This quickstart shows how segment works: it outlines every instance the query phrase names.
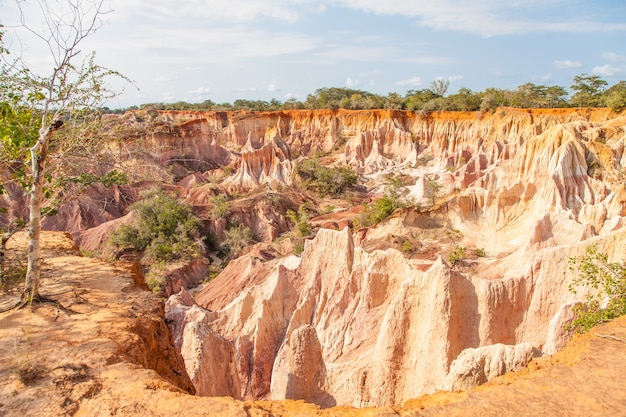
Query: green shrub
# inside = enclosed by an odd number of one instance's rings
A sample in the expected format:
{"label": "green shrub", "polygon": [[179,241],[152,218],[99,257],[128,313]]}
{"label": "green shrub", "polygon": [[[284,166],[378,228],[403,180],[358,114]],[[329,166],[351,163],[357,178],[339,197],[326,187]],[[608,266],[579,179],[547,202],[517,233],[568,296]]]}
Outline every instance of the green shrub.
{"label": "green shrub", "polygon": [[425,188],[426,194],[431,200],[431,205],[435,205],[436,200],[439,196],[440,192],[443,187],[438,181],[432,178],[427,177],[425,183]]}
{"label": "green shrub", "polygon": [[328,195],[335,196],[340,194],[347,188],[357,183],[358,176],[354,169],[349,166],[329,167],[322,165],[315,160],[305,159],[298,164],[297,171],[300,176],[303,180],[305,184],[309,184],[317,189],[321,195]]}
{"label": "green shrub", "polygon": [[474,254],[478,257],[484,257],[486,256],[486,252],[484,248],[477,248],[474,250]]}
{"label": "green shrub", "polygon": [[374,202],[374,218],[379,222],[388,217],[396,210],[397,206],[397,202],[390,197],[384,196]]}
{"label": "green shrub", "polygon": [[282,197],[280,194],[276,193],[273,193],[268,195],[268,199],[272,207],[279,207],[279,205],[282,199]]}
{"label": "green shrub", "polygon": [[626,262],[608,262],[608,256],[604,253],[600,253],[596,245],[591,245],[587,247],[584,255],[568,259],[570,270],[577,273],[568,289],[576,295],[578,287],[591,287],[596,291],[592,294],[588,295],[585,303],[574,307],[574,320],[565,328],[580,333],[585,332],[597,324],[611,320],[622,315],[626,314]]}
{"label": "green shrub", "polygon": [[364,205],[364,210],[357,223],[362,227],[370,227],[380,222],[388,217],[398,208],[397,201],[391,197],[387,196],[383,196],[372,203]]}
{"label": "green shrub", "polygon": [[309,216],[307,210],[308,204],[304,203],[299,206],[297,213],[292,210],[287,210],[286,214],[289,219],[295,224],[295,229],[297,232],[297,236],[304,238],[311,235],[312,228],[309,222]]}
{"label": "green shrub", "polygon": [[221,194],[211,197],[210,201],[214,206],[211,211],[211,215],[214,219],[225,218],[229,217],[230,211],[229,204],[225,196]]}
{"label": "green shrub", "polygon": [[300,255],[304,250],[305,240],[303,239],[297,239],[293,244],[294,255]]}
{"label": "green shrub", "polygon": [[136,210],[139,215],[136,223],[131,225],[122,225],[110,235],[109,243],[118,250],[130,250],[138,252],[144,252],[144,261],[170,261],[180,259],[189,259],[198,255],[200,251],[200,245],[196,239],[200,224],[200,220],[194,215],[188,206],[163,192],[158,192],[149,197],[132,205],[129,209]]}
{"label": "green shrub", "polygon": [[144,275],[144,278],[147,285],[153,293],[158,295],[162,293],[165,289],[166,283],[166,276],[167,268],[165,262],[160,261],[151,265],[150,265]]}
{"label": "green shrub", "polygon": [[384,196],[393,201],[396,208],[412,206],[415,202],[408,196],[410,191],[406,186],[406,181],[401,174],[390,174],[385,179],[386,184],[384,190]]}
{"label": "green shrub", "polygon": [[451,264],[452,266],[456,266],[460,264],[467,258],[467,254],[466,247],[455,245],[451,251],[448,255],[448,260]]}
{"label": "green shrub", "polygon": [[230,252],[233,257],[237,255],[243,248],[247,246],[252,239],[252,234],[249,228],[250,227],[241,224],[234,226],[232,226],[224,232],[225,234],[225,238],[221,245]]}

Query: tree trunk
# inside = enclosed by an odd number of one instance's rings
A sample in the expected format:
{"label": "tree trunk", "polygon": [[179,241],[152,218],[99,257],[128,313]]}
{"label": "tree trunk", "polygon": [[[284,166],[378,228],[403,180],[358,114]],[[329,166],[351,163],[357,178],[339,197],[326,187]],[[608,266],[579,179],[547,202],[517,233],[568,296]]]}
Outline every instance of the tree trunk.
{"label": "tree trunk", "polygon": [[7,233],[0,236],[0,288],[5,284],[5,275],[6,253],[6,245],[12,234],[11,229]]}
{"label": "tree trunk", "polygon": [[40,237],[41,231],[41,209],[43,201],[44,170],[47,151],[48,137],[50,133],[50,129],[44,129],[40,134],[40,139],[30,150],[31,155],[32,177],[33,179],[30,193],[29,218],[29,240],[27,260],[27,269],[24,292],[22,298],[24,302],[32,303],[35,299],[39,298],[39,290],[41,271]]}

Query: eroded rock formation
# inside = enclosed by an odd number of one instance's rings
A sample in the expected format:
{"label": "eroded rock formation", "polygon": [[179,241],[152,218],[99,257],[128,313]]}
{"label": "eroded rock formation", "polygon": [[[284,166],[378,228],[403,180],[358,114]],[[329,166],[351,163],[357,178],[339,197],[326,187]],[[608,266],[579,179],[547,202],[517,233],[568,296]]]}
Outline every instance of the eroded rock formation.
{"label": "eroded rock formation", "polygon": [[[197,391],[209,395],[228,395],[238,398],[300,398],[323,405],[348,404],[359,406],[398,404],[423,393],[469,386],[526,363],[532,351],[554,352],[568,339],[561,326],[571,317],[570,308],[586,293],[572,294],[568,289],[572,275],[565,260],[583,253],[587,244],[594,243],[613,260],[623,259],[626,252],[626,135],[626,114],[616,114],[607,109],[562,109],[528,110],[502,109],[489,113],[435,113],[423,115],[400,111],[292,111],[257,113],[191,112],[161,112],[151,125],[138,122],[139,113],[129,113],[116,122],[133,123],[139,133],[128,140],[116,142],[126,166],[144,166],[153,180],[167,180],[204,218],[218,236],[226,226],[225,220],[209,219],[212,195],[227,193],[234,196],[253,190],[262,190],[231,202],[232,217],[249,226],[262,241],[273,241],[290,226],[268,193],[285,194],[292,191],[298,159],[317,155],[322,163],[351,165],[359,172],[368,202],[383,194],[386,176],[400,173],[408,181],[407,192],[414,206],[376,226],[353,234],[347,227],[339,231],[319,230],[314,239],[307,240],[302,256],[246,257],[235,260],[195,298],[182,294],[169,300],[167,314]],[[81,242],[104,242],[112,223],[99,224],[123,213],[137,193],[106,194],[107,209],[94,215],[100,193],[92,190],[89,198],[72,201],[49,224],[75,231]],[[484,255],[456,266],[446,258],[452,245],[481,250]],[[390,248],[395,240],[407,238],[420,245],[411,256]],[[348,225],[356,214],[340,211],[319,224]],[[0,205],[18,213],[19,192],[12,189],[13,200],[4,200]],[[306,198],[291,198],[291,210]]]}
{"label": "eroded rock formation", "polygon": [[[251,127],[245,140],[233,126],[229,129],[230,140],[259,149],[276,142],[265,142],[265,131],[289,145],[331,152],[342,137],[346,147],[333,160],[353,164],[366,178],[379,178],[383,173],[400,171],[415,178],[415,187],[408,186],[415,201],[425,204],[434,199],[462,237],[458,244],[484,249],[488,256],[463,269],[448,264],[444,256],[426,264],[406,259],[398,250],[367,251],[367,243],[413,227],[410,215],[383,224],[359,236],[357,245],[348,228],[338,232],[321,229],[314,240],[307,241],[303,255],[256,265],[253,271],[237,275],[230,297],[227,289],[236,272],[227,270],[199,294],[200,306],[211,310],[212,319],[204,324],[229,342],[235,352],[240,390],[230,395],[245,398],[303,398],[324,406],[337,403],[359,406],[396,404],[437,389],[462,389],[529,362],[533,351],[553,352],[567,337],[562,328],[564,309],[578,298],[568,290],[571,277],[566,258],[580,255],[588,243],[595,243],[613,259],[621,259],[626,251],[624,168],[624,117],[613,118],[609,110],[527,111],[501,110],[493,114],[434,114],[424,118],[401,112],[330,112],[306,119],[311,113],[254,114],[245,120]],[[444,190],[435,198],[427,193],[426,181],[437,180]],[[267,178],[265,167],[258,178]]]}
{"label": "eroded rock formation", "polygon": [[[525,364],[532,358],[532,347],[543,348],[548,337],[549,323],[561,306],[574,298],[567,288],[569,281],[565,258],[582,252],[583,244],[553,249],[532,256],[528,265],[497,279],[451,270],[441,259],[425,272],[418,271],[395,250],[368,252],[354,246],[350,233],[345,229],[341,232],[321,230],[313,241],[308,242],[301,260],[288,259],[274,268],[265,281],[248,287],[234,299],[211,305],[213,319],[205,325],[224,337],[237,352],[239,379],[248,383],[229,395],[248,397],[292,398],[297,391],[301,398],[327,405],[333,403],[360,406],[395,404],[438,389],[464,388]],[[595,241],[607,250],[614,245],[620,250],[625,250],[626,230]],[[303,358],[302,347],[310,346],[307,364],[316,368],[316,372],[298,365],[295,358]],[[210,286],[202,293],[205,299],[210,298]],[[225,285],[218,276],[215,285]],[[477,351],[466,350],[483,346]]]}

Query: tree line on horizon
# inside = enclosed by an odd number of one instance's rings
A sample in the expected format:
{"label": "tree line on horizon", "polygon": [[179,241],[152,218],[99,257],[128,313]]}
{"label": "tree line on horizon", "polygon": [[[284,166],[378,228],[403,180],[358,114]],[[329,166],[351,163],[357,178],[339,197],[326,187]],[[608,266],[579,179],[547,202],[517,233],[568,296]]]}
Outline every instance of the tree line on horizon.
{"label": "tree line on horizon", "polygon": [[447,95],[449,80],[435,79],[428,88],[417,90],[409,90],[404,96],[392,91],[385,96],[357,89],[335,87],[321,88],[310,94],[302,101],[292,98],[282,102],[274,98],[269,101],[240,99],[236,100],[232,103],[218,103],[208,100],[198,103],[190,103],[182,101],[171,103],[149,103],[116,110],[104,109],[109,112],[120,113],[130,110],[185,110],[208,111],[272,111],[296,109],[341,109],[360,110],[383,109],[418,111],[428,113],[436,111],[492,111],[501,106],[521,108],[609,107],[618,112],[626,108],[626,81],[620,81],[609,87],[607,81],[596,75],[585,74],[575,75],[570,89],[571,95],[565,87],[559,86],[536,85],[530,82],[519,86],[514,90],[489,87],[483,91],[473,91],[466,87],[461,87],[456,93]]}

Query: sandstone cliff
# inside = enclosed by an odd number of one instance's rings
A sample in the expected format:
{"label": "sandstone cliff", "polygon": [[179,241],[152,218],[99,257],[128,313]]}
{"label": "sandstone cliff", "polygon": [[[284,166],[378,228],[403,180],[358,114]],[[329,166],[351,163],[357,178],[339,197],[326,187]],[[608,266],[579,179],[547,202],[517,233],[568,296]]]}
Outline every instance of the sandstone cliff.
{"label": "sandstone cliff", "polygon": [[[223,296],[235,272],[226,271],[197,296],[201,306],[213,312],[205,325],[229,342],[237,359],[237,378],[241,385],[229,395],[245,398],[305,398],[323,405],[348,404],[359,406],[397,404],[421,394],[443,388],[467,386],[461,375],[472,371],[474,383],[527,362],[533,349],[550,352],[566,337],[555,320],[576,298],[568,289],[571,278],[565,259],[581,254],[587,244],[594,242],[613,259],[621,259],[625,252],[624,125],[626,119],[607,110],[525,111],[502,109],[494,113],[438,114],[422,117],[402,112],[292,112],[242,115],[225,129],[223,142],[263,151],[245,159],[245,175],[238,171],[234,178],[239,186],[254,185],[270,179],[287,184],[285,171],[273,176],[267,167],[288,159],[283,143],[292,150],[326,152],[334,161],[350,164],[376,183],[383,174],[400,171],[415,179],[415,187],[408,186],[415,200],[424,204],[429,198],[423,186],[425,179],[440,181],[445,189],[437,199],[443,214],[461,236],[459,244],[485,249],[488,256],[460,269],[447,264],[445,257],[428,261],[407,260],[397,250],[370,251],[374,241],[422,229],[411,213],[367,231],[357,244],[347,228],[340,232],[319,231],[315,239],[307,242],[302,257],[258,265],[253,273],[240,275],[235,287],[242,291]],[[183,328],[194,322],[179,315]],[[312,369],[301,366],[303,356]],[[312,349],[303,354],[303,345]]]}
{"label": "sandstone cliff", "polygon": [[[492,379],[485,386],[462,393],[443,393],[414,399],[402,406],[358,409],[343,406],[324,409],[302,401],[269,401],[245,402],[226,397],[198,397],[183,392],[180,387],[189,387],[189,382],[162,319],[162,305],[152,294],[140,288],[137,271],[128,263],[113,264],[79,256],[76,246],[65,233],[43,233],[42,240],[46,260],[41,290],[48,301],[31,308],[0,312],[0,413],[4,416],[110,416],[239,416],[246,417],[319,416],[384,417],[395,415],[404,417],[427,416],[500,416],[504,414],[557,416],[574,415],[603,416],[621,409],[625,401],[620,376],[626,371],[625,349],[626,321],[622,318],[601,326],[583,337],[577,337],[555,356],[533,360],[529,369]],[[284,382],[287,395],[301,396],[310,401],[327,400],[320,389],[326,376],[321,362],[322,350],[313,328],[306,325],[291,333],[288,366],[293,372]],[[459,357],[471,365],[465,379],[486,377],[503,364],[513,366],[524,354],[523,346],[513,349],[498,345],[491,348],[472,349]],[[26,241],[17,234],[9,244],[9,251],[23,251]],[[206,346],[207,342],[216,341],[215,335],[200,342],[207,350],[216,353],[223,345]],[[198,315],[213,315],[195,307]],[[192,299],[183,292],[180,296],[192,303]],[[213,367],[226,363],[214,360]],[[232,388],[227,383],[215,387]],[[0,305],[7,300],[2,295]]]}
{"label": "sandstone cliff", "polygon": [[[462,273],[452,270],[440,259],[424,272],[417,270],[395,250],[368,252],[354,245],[350,233],[345,229],[341,232],[321,230],[313,241],[308,242],[301,259],[288,259],[273,268],[265,281],[250,286],[232,300],[205,304],[214,312],[197,322],[190,313],[169,316],[185,330],[200,323],[228,340],[235,352],[220,358],[223,362],[237,356],[237,378],[245,383],[231,396],[306,399],[324,406],[339,404],[362,406],[397,404],[437,389],[464,388],[509,370],[523,366],[533,357],[533,347],[540,349],[546,344],[549,333],[562,335],[559,328],[550,327],[550,320],[575,297],[567,289],[570,279],[564,259],[581,253],[586,242],[540,251],[527,260],[528,265],[499,278],[483,278],[480,273]],[[625,253],[626,230],[622,230],[594,240],[604,250]],[[293,359],[303,357],[303,345],[311,346],[305,368]],[[211,300],[210,285],[202,294],[203,299]],[[481,350],[478,360],[472,348],[491,347]],[[218,372],[230,374],[233,369],[222,367]],[[190,301],[189,311],[197,311],[199,307]],[[218,277],[213,286],[225,285]],[[183,347],[183,356],[194,355]],[[170,300],[180,311],[181,303]],[[503,350],[500,344],[511,345]]]}
{"label": "sandstone cliff", "polygon": [[[626,116],[606,109],[498,110],[493,113],[435,113],[423,115],[399,111],[290,111],[261,113],[162,112],[149,123],[139,121],[140,112],[128,114],[111,122],[132,125],[135,133],[111,146],[122,156],[126,167],[140,167],[136,179],[166,181],[204,217],[208,227],[219,236],[227,223],[209,218],[211,195],[229,194],[233,219],[250,226],[261,240],[271,242],[291,227],[283,212],[311,199],[317,211],[321,203],[297,188],[295,168],[301,158],[317,156],[323,164],[349,164],[359,172],[363,201],[372,201],[383,193],[386,175],[402,173],[413,208],[400,212],[375,227],[352,232],[319,230],[315,239],[307,240],[301,256],[244,257],[234,261],[195,298],[179,296],[168,301],[174,334],[197,390],[207,395],[228,395],[238,398],[302,398],[322,405],[349,404],[358,406],[398,404],[416,396],[439,389],[464,387],[529,361],[529,352],[552,353],[567,340],[561,329],[574,303],[586,294],[572,295],[567,288],[572,277],[565,260],[582,253],[586,244],[595,243],[614,260],[624,259],[626,224]],[[82,242],[104,242],[111,219],[122,212],[137,195],[135,188],[102,191],[94,188],[69,204],[47,222],[47,228],[71,229]],[[328,217],[313,220],[315,225],[348,225],[356,214],[346,203]],[[485,255],[452,266],[446,257],[453,245],[482,250]],[[96,216],[84,207],[97,207],[100,194],[110,203]],[[18,192],[2,204],[17,212]],[[410,255],[397,250],[403,240],[414,245]],[[268,197],[272,192],[286,199],[277,204]]]}

